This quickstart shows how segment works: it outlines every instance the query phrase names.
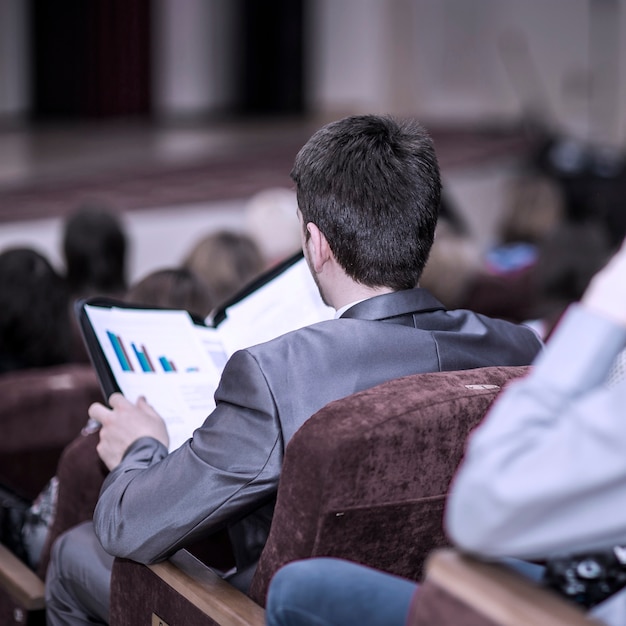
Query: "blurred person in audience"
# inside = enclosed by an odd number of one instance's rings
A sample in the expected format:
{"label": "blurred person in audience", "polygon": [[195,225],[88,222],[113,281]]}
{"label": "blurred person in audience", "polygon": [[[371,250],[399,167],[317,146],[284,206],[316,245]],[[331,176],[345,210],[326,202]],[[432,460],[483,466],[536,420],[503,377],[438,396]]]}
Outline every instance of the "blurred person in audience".
{"label": "blurred person in audience", "polygon": [[614,252],[605,228],[598,222],[590,219],[583,221],[574,221],[568,220],[560,224],[543,238],[537,245],[537,258],[531,270],[531,277],[533,288],[533,303],[530,309],[532,317],[523,323],[534,327],[544,340],[548,338],[563,313],[571,303],[579,301],[593,276],[604,266]]}
{"label": "blurred person in audience", "polygon": [[264,270],[264,261],[258,246],[252,238],[243,233],[225,230],[221,230],[216,232],[208,234],[197,242],[183,261],[182,265],[190,269],[203,280],[210,292],[215,305],[218,306],[227,300],[246,284],[258,276]]}
{"label": "blurred person in audience", "polygon": [[[9,248],[0,254],[0,375],[19,370],[34,368],[45,368],[70,362],[72,334],[68,313],[69,295],[65,280],[42,254],[31,248]],[[0,541],[22,559],[28,559],[19,533],[29,505],[28,501],[4,485],[0,485]]]}
{"label": "blurred person in audience", "polygon": [[64,222],[62,247],[66,266],[66,278],[73,297],[85,297],[93,295],[103,295],[122,296],[127,288],[126,271],[128,241],[124,226],[119,217],[113,210],[104,205],[92,204],[85,204],[72,213]]}
{"label": "blurred person in audience", "polygon": [[245,231],[256,243],[263,257],[265,268],[271,268],[300,250],[300,227],[297,215],[298,204],[295,191],[288,188],[276,187],[262,190],[250,198],[246,204],[244,211],[244,225]]}
{"label": "blurred person in audience", "polygon": [[127,287],[126,272],[128,241],[124,226],[117,214],[107,206],[96,203],[88,203],[79,207],[66,218],[63,226],[62,249],[66,272],[65,276],[70,290],[70,317],[73,334],[72,360],[79,362],[87,362],[88,358],[73,311],[73,304],[77,299],[96,296],[122,297]]}
{"label": "blurred person in audience", "polygon": [[[614,547],[626,545],[626,515],[622,498],[626,496],[626,429],[623,422],[623,407],[626,402],[626,376],[613,377],[616,360],[622,358],[626,344],[626,243],[607,265],[595,275],[580,302],[571,304],[527,377],[511,382],[495,401],[483,422],[470,435],[466,454],[452,484],[445,515],[447,530],[452,540],[464,550],[487,558],[501,559],[538,581],[542,579],[544,568],[526,561],[546,562],[554,556],[610,553]],[[294,562],[279,570],[270,585],[266,610],[267,626],[306,626],[356,624],[363,626],[404,626],[412,600],[418,602],[417,583],[340,559],[318,558]],[[591,614],[611,626],[626,625],[626,589],[617,589],[615,594],[591,609]]]}
{"label": "blurred person in audience", "polygon": [[[123,300],[131,304],[148,307],[158,307],[185,310],[199,319],[204,319],[213,308],[214,303],[204,282],[189,269],[173,267],[154,270],[130,285]],[[4,518],[12,525],[12,529],[4,528],[5,535],[12,538],[10,549],[33,569],[37,569],[42,549],[57,510],[58,483],[57,478],[53,477],[32,504],[18,498],[11,502],[9,498],[5,498],[6,506],[15,506],[15,514]],[[0,484],[0,495],[5,488]],[[72,489],[65,484],[64,490]]]}
{"label": "blurred person in audience", "polygon": [[63,278],[43,255],[31,248],[12,248],[0,253],[0,373],[27,368],[45,367],[70,361],[71,343],[71,330],[68,315],[69,296],[67,286]]}
{"label": "blurred person in audience", "polygon": [[323,300],[337,311],[337,318],[309,326],[235,353],[226,364],[215,396],[216,408],[188,441],[168,455],[169,439],[164,421],[143,398],[133,405],[120,394],[111,395],[108,407],[96,402],[89,410],[90,418],[100,423],[98,454],[110,470],[101,491],[92,523],[79,525],[56,539],[45,583],[48,624],[107,623],[110,576],[114,556],[122,556],[146,563],[166,559],[177,550],[224,527],[228,528],[237,562],[236,572],[227,578],[240,589],[247,589],[269,531],[285,445],[309,416],[330,402],[397,377],[414,373],[472,368],[490,365],[521,365],[529,363],[543,347],[533,330],[461,310],[448,310],[418,283],[432,244],[440,205],[440,175],[433,144],[423,127],[413,120],[398,120],[385,116],[350,116],[319,129],[298,153],[291,175],[296,185],[302,249]]}
{"label": "blurred person in audience", "polygon": [[130,286],[127,291],[124,300],[130,303],[148,307],[156,307],[186,310],[194,316],[201,319],[205,319],[214,307],[216,303],[210,290],[200,276],[187,267],[176,267],[154,270]]}
{"label": "blurred person in audience", "polygon": [[538,247],[545,237],[564,222],[565,216],[564,201],[559,187],[550,178],[529,173],[524,173],[510,180],[507,184],[501,218],[498,224],[494,244],[484,253],[483,268],[476,275],[469,288],[463,306],[484,314],[517,322],[525,321],[533,315],[536,292],[532,272],[538,256]]}
{"label": "blurred person in audience", "polygon": [[502,245],[522,243],[533,244],[539,243],[547,233],[551,232],[566,219],[565,212],[565,202],[559,186],[550,178],[535,174],[523,174],[510,181],[506,190],[503,217],[498,228],[498,243]]}
{"label": "blurred person in audience", "polygon": [[440,218],[438,223],[432,248],[420,280],[420,286],[428,290],[448,308],[458,308],[464,306],[473,283],[483,269],[482,251],[470,235],[460,231],[448,220]]}
{"label": "blurred person in audience", "polygon": [[[545,352],[537,359],[529,375],[522,380],[514,382],[499,396],[484,422],[470,436],[466,456],[453,482],[446,513],[446,525],[451,538],[464,550],[491,558],[512,557],[541,562],[558,555],[579,554],[607,551],[626,544],[626,514],[622,499],[626,494],[626,430],[623,423],[623,407],[626,401],[626,378],[610,379],[615,363],[626,347],[626,244],[620,248],[609,262],[591,281],[582,299],[568,308],[552,335]],[[622,589],[593,609],[592,613],[611,625],[626,624],[626,592]]]}

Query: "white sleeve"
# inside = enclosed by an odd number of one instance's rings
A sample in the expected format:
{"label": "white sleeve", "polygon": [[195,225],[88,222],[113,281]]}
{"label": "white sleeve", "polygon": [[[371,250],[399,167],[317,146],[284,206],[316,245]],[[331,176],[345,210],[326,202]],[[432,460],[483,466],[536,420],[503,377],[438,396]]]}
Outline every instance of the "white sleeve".
{"label": "white sleeve", "polygon": [[470,436],[465,458],[453,482],[446,512],[446,528],[451,539],[463,549],[493,557],[509,556],[528,559],[539,558],[564,551],[585,550],[626,542],[626,380],[610,388],[604,384],[613,362],[626,343],[626,328],[577,305],[572,305],[527,377],[510,385],[496,401],[485,420]]}

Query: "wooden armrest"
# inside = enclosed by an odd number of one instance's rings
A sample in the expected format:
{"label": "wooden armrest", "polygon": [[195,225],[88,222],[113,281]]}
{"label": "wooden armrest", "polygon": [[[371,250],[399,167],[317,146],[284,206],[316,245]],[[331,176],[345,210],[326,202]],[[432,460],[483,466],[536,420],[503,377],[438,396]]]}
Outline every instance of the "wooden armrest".
{"label": "wooden armrest", "polygon": [[162,580],[213,620],[222,626],[265,626],[265,611],[250,598],[223,579],[187,551],[183,550],[176,554],[168,561],[147,566]]}
{"label": "wooden armrest", "polygon": [[9,593],[23,609],[29,611],[39,610],[45,607],[45,584],[31,569],[4,546],[0,543],[0,586]]}
{"label": "wooden armrest", "polygon": [[442,549],[434,552],[429,558],[427,565],[427,579],[478,612],[495,622],[504,626],[527,626],[531,624],[540,624],[544,626],[588,626],[601,623],[589,617],[580,609],[554,593],[542,588],[523,576],[501,564],[485,562],[460,553],[452,549]]}

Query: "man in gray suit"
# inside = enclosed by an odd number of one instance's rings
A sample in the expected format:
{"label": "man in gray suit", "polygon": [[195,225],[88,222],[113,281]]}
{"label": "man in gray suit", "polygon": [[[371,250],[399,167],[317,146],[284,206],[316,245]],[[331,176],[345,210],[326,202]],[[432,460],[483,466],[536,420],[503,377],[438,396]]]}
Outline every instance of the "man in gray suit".
{"label": "man in gray suit", "polygon": [[144,399],[132,404],[118,393],[110,397],[110,408],[100,404],[92,405],[89,416],[102,424],[97,452],[111,471],[102,488],[93,523],[77,527],[56,541],[47,578],[48,621],[51,625],[107,622],[108,591],[113,554],[147,563],[162,560],[184,546],[223,527],[228,527],[235,553],[240,586],[245,587],[245,574],[253,570],[267,537],[285,446],[304,421],[329,402],[402,375],[496,365],[529,364],[542,346],[532,330],[462,310],[450,311],[417,284],[433,241],[440,200],[439,169],[431,140],[419,123],[376,116],[354,116],[330,124],[317,131],[297,155],[292,175],[297,191],[304,255],[324,301],[337,310],[337,319],[318,323],[234,354],[226,366],[215,396],[216,408],[188,442],[168,455],[168,434],[163,421]]}

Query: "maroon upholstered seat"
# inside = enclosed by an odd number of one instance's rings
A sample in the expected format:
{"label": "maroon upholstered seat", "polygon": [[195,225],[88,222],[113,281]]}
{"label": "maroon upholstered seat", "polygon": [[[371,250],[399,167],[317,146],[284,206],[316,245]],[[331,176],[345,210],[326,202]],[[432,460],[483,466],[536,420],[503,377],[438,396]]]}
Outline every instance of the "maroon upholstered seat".
{"label": "maroon upholstered seat", "polygon": [[[70,364],[41,369],[23,370],[0,375],[0,423],[3,431],[0,440],[0,482],[29,498],[35,498],[58,469],[63,474],[59,460],[66,446],[77,437],[89,446],[92,442],[78,435],[87,420],[87,410],[90,404],[103,398],[91,365],[83,364]],[[0,623],[44,624],[43,581],[0,545]],[[71,518],[91,516],[100,485],[94,483],[95,494],[90,498],[84,493],[79,495],[81,512],[73,512]],[[42,566],[44,572],[48,551],[45,547]],[[74,475],[84,481],[87,476]]]}
{"label": "maroon upholstered seat", "polygon": [[[232,617],[232,610],[264,606],[269,580],[280,566],[293,560],[317,556],[333,556],[345,558],[416,580],[421,580],[425,558],[433,549],[447,544],[442,525],[443,508],[450,480],[461,459],[467,434],[480,420],[504,383],[527,372],[527,367],[492,367],[472,370],[415,375],[394,380],[327,405],[301,427],[287,447],[270,534],[252,582],[249,599],[207,573],[197,574],[202,564],[185,561],[193,575],[188,576],[168,562],[147,567],[118,558],[113,569],[111,603],[111,624],[120,625],[148,623],[152,612],[167,623],[219,624],[224,623],[247,623],[244,615],[241,622],[223,620],[224,612]],[[205,590],[200,606],[190,598],[197,598]]]}
{"label": "maroon upholstered seat", "polygon": [[0,441],[0,483],[10,487],[29,498],[35,498],[55,472],[61,453],[65,447],[80,431],[87,419],[87,409],[91,403],[102,398],[95,374],[91,366],[86,364],[70,364],[38,369],[21,370],[2,374],[0,378],[0,423],[2,430]]}

